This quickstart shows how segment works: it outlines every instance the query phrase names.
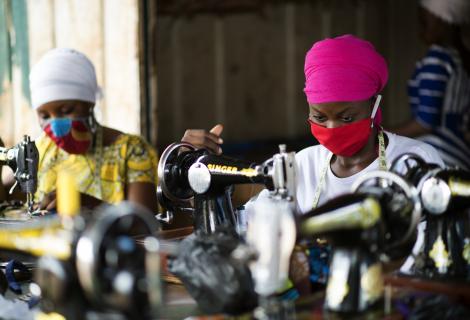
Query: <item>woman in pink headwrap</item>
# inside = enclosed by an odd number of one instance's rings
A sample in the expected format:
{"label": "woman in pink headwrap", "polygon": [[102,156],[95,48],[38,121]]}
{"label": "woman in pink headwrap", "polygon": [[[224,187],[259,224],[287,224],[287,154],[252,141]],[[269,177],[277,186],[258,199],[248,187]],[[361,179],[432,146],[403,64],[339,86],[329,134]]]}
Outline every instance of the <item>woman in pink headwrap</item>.
{"label": "woman in pink headwrap", "polygon": [[[335,38],[323,40],[315,43],[307,53],[305,61],[305,92],[309,106],[309,115],[308,120],[312,135],[319,141],[320,145],[309,147],[296,154],[298,169],[297,206],[299,213],[305,213],[320,204],[343,193],[349,192],[352,184],[359,175],[365,172],[380,169],[387,170],[392,160],[405,152],[412,152],[421,156],[429,162],[443,165],[441,158],[431,146],[418,141],[383,131],[381,125],[380,94],[388,80],[388,69],[385,60],[375,49],[371,43],[351,35],[346,35]],[[197,130],[188,130],[184,136],[200,142],[199,146],[208,148],[217,153],[221,153],[219,134]]]}
{"label": "woman in pink headwrap", "polygon": [[[321,204],[341,194],[350,192],[353,182],[363,173],[379,169],[387,170],[394,159],[405,152],[411,152],[420,156],[425,160],[442,166],[443,162],[433,147],[418,141],[383,131],[381,125],[380,94],[387,82],[388,76],[387,64],[384,59],[375,49],[371,43],[351,35],[346,35],[335,38],[323,40],[315,43],[307,53],[304,67],[306,83],[304,89],[309,107],[308,121],[312,135],[321,143],[302,150],[296,154],[298,168],[297,175],[297,209],[300,215],[306,213]],[[200,130],[188,130],[182,140],[200,141],[199,146],[207,148],[216,153],[221,153],[219,137],[222,128],[215,126],[211,132]],[[320,282],[324,281],[325,275],[321,266],[310,276],[304,272],[292,279],[297,289],[304,287],[307,278]],[[263,197],[268,194],[264,190],[258,197]],[[320,256],[325,254],[324,249],[309,252],[324,252]],[[293,261],[306,261],[297,258]]]}

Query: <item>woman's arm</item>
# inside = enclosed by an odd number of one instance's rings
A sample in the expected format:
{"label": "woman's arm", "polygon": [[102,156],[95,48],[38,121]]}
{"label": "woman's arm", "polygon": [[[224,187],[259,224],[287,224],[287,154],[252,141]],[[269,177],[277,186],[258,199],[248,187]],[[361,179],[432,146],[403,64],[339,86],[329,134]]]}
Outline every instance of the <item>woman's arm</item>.
{"label": "woman's arm", "polygon": [[[38,205],[37,209],[42,210],[53,211],[57,211],[56,191],[53,191],[44,196],[42,200]],[[94,197],[86,194],[80,193],[80,202],[81,206],[88,209],[92,209],[104,203],[105,202]]]}
{"label": "woman's arm", "polygon": [[392,128],[388,128],[387,130],[396,134],[408,137],[413,137],[411,138],[417,137],[431,133],[431,129],[424,126],[417,121],[416,120],[412,120],[398,127]]}
{"label": "woman's arm", "polygon": [[156,215],[158,209],[156,192],[156,188],[155,184],[146,182],[135,182],[127,185],[126,200],[139,204],[147,208]]}

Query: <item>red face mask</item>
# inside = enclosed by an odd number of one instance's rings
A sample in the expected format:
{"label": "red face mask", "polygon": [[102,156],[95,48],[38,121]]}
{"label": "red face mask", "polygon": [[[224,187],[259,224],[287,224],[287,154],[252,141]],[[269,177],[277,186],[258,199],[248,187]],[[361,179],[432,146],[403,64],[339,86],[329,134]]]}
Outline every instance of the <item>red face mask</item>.
{"label": "red face mask", "polygon": [[376,98],[374,105],[372,109],[371,117],[338,127],[334,128],[326,128],[315,123],[309,119],[312,134],[318,141],[335,155],[349,157],[355,154],[365,146],[372,130],[372,123],[377,126],[380,126],[381,118],[381,113],[378,108],[383,97],[379,94]]}
{"label": "red face mask", "polygon": [[92,136],[85,119],[56,118],[48,121],[44,128],[45,133],[53,140],[58,147],[71,154],[83,154],[87,152],[91,144]]}
{"label": "red face mask", "polygon": [[349,157],[353,155],[363,148],[367,142],[371,131],[371,126],[372,118],[366,118],[349,124],[334,128],[327,128],[319,125],[310,120],[309,121],[312,135],[325,147],[333,153],[333,154],[341,156]]}

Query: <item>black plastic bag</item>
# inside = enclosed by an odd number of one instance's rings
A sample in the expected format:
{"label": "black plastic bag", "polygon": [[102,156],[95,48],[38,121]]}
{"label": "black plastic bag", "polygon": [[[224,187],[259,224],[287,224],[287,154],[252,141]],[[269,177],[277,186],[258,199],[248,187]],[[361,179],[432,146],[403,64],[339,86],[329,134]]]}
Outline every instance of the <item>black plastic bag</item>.
{"label": "black plastic bag", "polygon": [[254,285],[248,265],[231,258],[231,253],[241,242],[237,234],[229,229],[221,229],[212,234],[192,234],[181,242],[178,256],[169,260],[169,271],[181,279],[189,293],[197,302],[203,312],[211,314],[219,313],[238,314],[252,310],[257,304],[257,296],[254,290]]}

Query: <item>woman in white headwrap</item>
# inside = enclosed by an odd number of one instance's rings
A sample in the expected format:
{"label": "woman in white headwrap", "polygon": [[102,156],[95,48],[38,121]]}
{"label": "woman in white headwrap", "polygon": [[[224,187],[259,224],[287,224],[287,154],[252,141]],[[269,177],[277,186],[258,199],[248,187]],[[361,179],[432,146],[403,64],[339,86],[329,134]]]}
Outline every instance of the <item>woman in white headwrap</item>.
{"label": "woman in white headwrap", "polygon": [[32,106],[36,110],[43,133],[36,142],[40,155],[38,174],[38,189],[35,197],[41,209],[53,209],[55,205],[55,193],[57,174],[60,170],[65,170],[74,175],[78,183],[83,206],[94,207],[102,202],[115,203],[124,200],[129,200],[143,205],[155,212],[157,208],[156,189],[156,179],[157,155],[151,146],[140,137],[128,134],[103,126],[96,121],[93,111],[99,91],[93,64],[85,55],[72,49],[52,49],[31,69],[30,80]]}
{"label": "woman in white headwrap", "polygon": [[408,90],[413,119],[392,131],[405,136],[415,137],[430,144],[435,147],[447,165],[470,169],[470,142],[464,137],[470,130],[470,53],[463,43],[461,31],[463,25],[470,23],[470,0],[420,0],[420,11],[421,35],[426,44],[430,46],[425,57],[418,62],[413,75],[409,82]]}

